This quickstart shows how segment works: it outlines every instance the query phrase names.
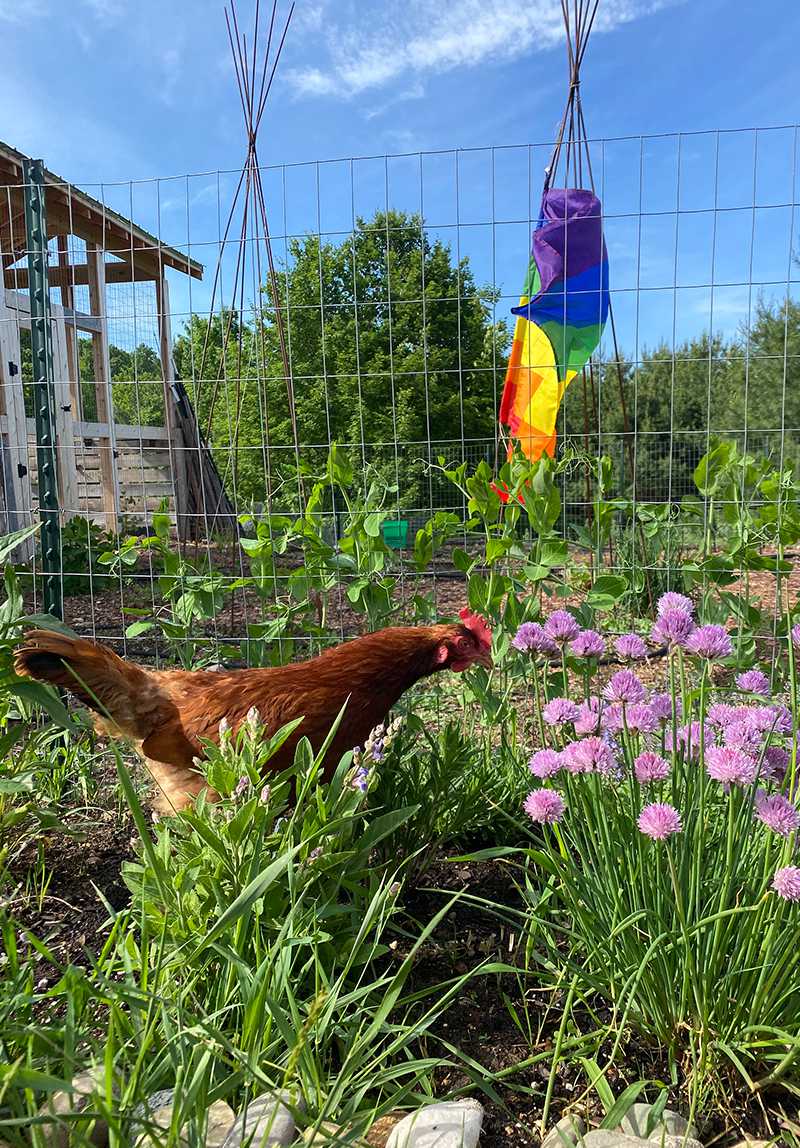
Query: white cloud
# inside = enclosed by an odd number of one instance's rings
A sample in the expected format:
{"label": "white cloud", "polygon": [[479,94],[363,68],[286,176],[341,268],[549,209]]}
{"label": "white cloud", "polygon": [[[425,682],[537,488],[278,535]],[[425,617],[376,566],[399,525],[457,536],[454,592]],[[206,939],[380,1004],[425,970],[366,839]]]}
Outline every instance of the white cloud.
{"label": "white cloud", "polygon": [[[327,64],[287,69],[286,76],[297,95],[352,97],[413,76],[517,58],[535,52],[551,49],[564,40],[561,6],[556,0],[528,0],[522,7],[505,0],[411,0],[404,6],[391,6],[365,21],[359,0],[337,0],[336,7],[321,0],[312,5],[322,41],[320,54],[328,56]],[[681,0],[603,0],[595,22],[595,32],[608,31]]]}

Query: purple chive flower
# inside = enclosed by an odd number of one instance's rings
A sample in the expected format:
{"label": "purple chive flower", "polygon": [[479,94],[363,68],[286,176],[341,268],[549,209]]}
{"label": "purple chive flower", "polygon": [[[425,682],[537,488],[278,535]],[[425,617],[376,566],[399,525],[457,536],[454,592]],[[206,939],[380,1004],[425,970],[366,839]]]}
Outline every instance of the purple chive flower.
{"label": "purple chive flower", "polygon": [[712,747],[706,750],[706,771],[711,778],[727,786],[734,785],[748,785],[754,781],[756,774],[756,763],[751,757],[737,749],[730,747]]}
{"label": "purple chive flower", "polygon": [[601,720],[601,710],[599,698],[592,697],[586,702],[581,703],[578,707],[579,713],[574,722],[575,733],[581,736],[599,732]]}
{"label": "purple chive flower", "polygon": [[588,629],[580,632],[570,645],[571,652],[577,657],[584,658],[599,658],[605,653],[605,642],[601,635],[594,630]]}
{"label": "purple chive flower", "polygon": [[522,806],[532,821],[542,823],[554,823],[560,820],[565,810],[565,803],[561,794],[554,790],[540,788],[529,793]]}
{"label": "purple chive flower", "polygon": [[708,739],[698,720],[678,727],[677,731],[667,730],[665,740],[666,747],[671,751],[684,751],[691,759],[699,756],[701,740],[701,732],[704,742]]}
{"label": "purple chive flower", "polygon": [[740,707],[734,706],[727,703],[715,703],[709,707],[706,717],[709,724],[716,727],[723,729],[731,723],[739,719],[739,713]]}
{"label": "purple chive flower", "polygon": [[755,816],[772,831],[784,837],[788,837],[800,827],[800,813],[793,803],[781,794],[768,795],[760,789],[755,802]]}
{"label": "purple chive flower", "polygon": [[669,591],[660,596],[657,605],[657,615],[660,619],[667,612],[673,610],[679,610],[691,617],[694,612],[694,606],[691,600],[686,596],[676,592]]}
{"label": "purple chive flower", "polygon": [[530,759],[529,768],[532,774],[541,779],[546,779],[556,774],[564,765],[561,754],[552,749],[545,748],[535,752]]}
{"label": "purple chive flower", "polygon": [[723,626],[712,624],[698,627],[690,634],[686,642],[686,648],[689,653],[710,661],[716,660],[730,656],[733,648],[730,637]]}
{"label": "purple chive flower", "polygon": [[653,733],[657,731],[659,726],[659,719],[653,712],[650,705],[643,703],[635,703],[627,707],[625,717],[628,730],[637,733]]}
{"label": "purple chive flower", "polygon": [[770,683],[768,677],[761,671],[757,669],[753,669],[740,673],[735,679],[738,689],[742,691],[766,697],[770,696]]}
{"label": "purple chive flower", "polygon": [[[673,701],[670,693],[658,693],[651,696],[649,704],[652,712],[661,723],[672,718],[672,709]],[[679,698],[676,701],[676,712],[680,717],[681,711],[681,702]]]}
{"label": "purple chive flower", "polygon": [[578,706],[568,698],[559,697],[553,699],[542,708],[542,716],[547,725],[558,726],[574,722],[579,715]]}
{"label": "purple chive flower", "polygon": [[592,736],[571,743],[563,750],[563,758],[568,770],[573,773],[584,773],[595,772],[605,775],[609,775],[616,771],[616,761],[613,751],[608,743],[603,738],[596,736]]}
{"label": "purple chive flower", "polygon": [[796,651],[800,652],[800,622],[791,628],[791,641],[793,646]]}
{"label": "purple chive flower", "polygon": [[642,702],[646,695],[645,689],[638,677],[630,670],[621,670],[614,673],[604,688],[603,693],[605,698],[610,701],[625,704]]}
{"label": "purple chive flower", "polygon": [[671,805],[667,803],[651,803],[643,808],[637,822],[639,830],[644,834],[654,840],[662,840],[682,830],[681,818],[677,810]]}
{"label": "purple chive flower", "polygon": [[638,635],[634,633],[626,633],[617,638],[614,644],[616,653],[621,659],[630,660],[639,660],[643,658],[647,655],[647,647],[643,639]]}
{"label": "purple chive flower", "polygon": [[733,721],[726,726],[723,731],[723,738],[725,746],[736,749],[751,755],[759,754],[762,742],[762,733],[746,721]]}
{"label": "purple chive flower", "polygon": [[625,707],[620,704],[609,704],[604,709],[601,716],[601,728],[605,731],[614,733],[618,732],[624,728],[624,715]]}
{"label": "purple chive flower", "polygon": [[554,642],[545,634],[544,628],[539,622],[526,622],[519,627],[511,643],[514,648],[524,653],[539,653],[547,655],[553,655],[557,653],[557,648]]}
{"label": "purple chive flower", "polygon": [[641,784],[664,780],[669,776],[671,765],[665,758],[654,752],[647,751],[637,756],[634,762],[634,770],[637,781]]}
{"label": "purple chive flower", "polygon": [[672,647],[684,646],[695,627],[691,614],[684,610],[675,608],[670,608],[661,613],[652,630],[651,637],[654,642]]}
{"label": "purple chive flower", "polygon": [[764,752],[761,774],[766,779],[775,779],[782,782],[790,761],[790,753],[782,747],[770,746]]}
{"label": "purple chive flower", "polygon": [[751,729],[764,733],[775,733],[786,734],[791,732],[792,726],[791,712],[784,706],[773,705],[775,706],[765,706],[739,707],[735,719]]}
{"label": "purple chive flower", "polygon": [[777,894],[784,899],[795,902],[800,900],[800,869],[796,866],[786,866],[776,871],[772,883],[772,887]]}
{"label": "purple chive flower", "polygon": [[544,628],[546,635],[553,641],[560,645],[564,645],[576,639],[580,632],[580,627],[572,614],[565,610],[556,610],[546,620]]}

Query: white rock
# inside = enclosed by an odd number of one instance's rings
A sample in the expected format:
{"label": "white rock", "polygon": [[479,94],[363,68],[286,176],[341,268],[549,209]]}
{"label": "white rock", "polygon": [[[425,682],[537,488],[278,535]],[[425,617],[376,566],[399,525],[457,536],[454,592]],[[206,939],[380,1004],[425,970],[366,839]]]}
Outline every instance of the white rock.
{"label": "white rock", "polygon": [[[158,1099],[163,1094],[156,1094],[147,1100],[148,1111],[146,1115],[147,1125],[146,1129],[138,1134],[134,1142],[134,1148],[160,1148],[166,1138],[165,1134],[172,1125],[174,1106],[171,1100],[153,1107],[153,1101]],[[175,1148],[189,1148],[189,1139],[182,1131],[178,1136]]]}
{"label": "white rock", "polygon": [[585,1131],[585,1122],[578,1116],[566,1115],[547,1133],[540,1148],[573,1148],[580,1144]]}
{"label": "white rock", "polygon": [[[666,1135],[672,1136],[696,1138],[696,1130],[688,1125],[688,1121],[679,1114],[669,1109],[664,1109],[658,1122],[653,1129],[649,1136],[650,1141],[659,1142]],[[627,1112],[620,1125],[620,1130],[627,1134],[644,1139],[648,1137],[647,1130],[648,1123],[652,1110],[652,1106],[646,1103],[634,1103]]]}
{"label": "white rock", "polygon": [[628,1135],[618,1130],[595,1130],[586,1134],[583,1141],[585,1148],[644,1148],[648,1145],[652,1148],[656,1143],[663,1148],[703,1148],[702,1144],[695,1139],[682,1136],[675,1136],[664,1134],[662,1139],[656,1141]]}
{"label": "white rock", "polygon": [[[142,1123],[146,1120],[148,1124],[138,1135],[134,1142],[135,1148],[153,1148],[162,1145],[164,1141],[163,1133],[171,1127],[172,1123],[174,1103],[174,1089],[165,1089],[150,1095],[145,1102],[137,1107],[136,1114]],[[216,1101],[207,1110],[206,1134],[203,1142],[206,1148],[220,1148],[223,1143],[235,1120],[235,1114],[228,1104],[222,1101]],[[182,1148],[190,1143],[184,1126],[181,1130],[177,1143]]]}
{"label": "white rock", "polygon": [[108,1128],[106,1122],[99,1117],[92,1123],[88,1116],[85,1122],[77,1122],[73,1119],[62,1121],[61,1116],[84,1111],[92,1095],[105,1094],[105,1068],[99,1065],[87,1071],[77,1074],[72,1080],[72,1092],[61,1091],[53,1093],[40,1108],[40,1115],[53,1117],[53,1123],[41,1125],[39,1133],[42,1144],[49,1148],[68,1148],[71,1132],[80,1130],[85,1143],[101,1148],[105,1148],[108,1142]]}
{"label": "white rock", "polygon": [[387,1142],[387,1148],[476,1148],[483,1122],[483,1108],[477,1100],[468,1099],[457,1101],[431,1104],[407,1115],[392,1129]]}
{"label": "white rock", "polygon": [[228,1133],[231,1129],[235,1120],[235,1112],[226,1102],[219,1100],[210,1105],[207,1112],[207,1122],[204,1142],[205,1148],[221,1148]]}
{"label": "white rock", "polygon": [[239,1114],[223,1141],[223,1148],[243,1148],[251,1145],[255,1148],[265,1148],[269,1145],[290,1145],[295,1138],[295,1121],[287,1104],[292,1104],[296,1109],[303,1110],[303,1103],[286,1090],[275,1094],[268,1093],[254,1099]]}
{"label": "white rock", "polygon": [[636,1137],[629,1136],[617,1130],[593,1130],[586,1134],[583,1141],[585,1148],[641,1148],[648,1142]]}

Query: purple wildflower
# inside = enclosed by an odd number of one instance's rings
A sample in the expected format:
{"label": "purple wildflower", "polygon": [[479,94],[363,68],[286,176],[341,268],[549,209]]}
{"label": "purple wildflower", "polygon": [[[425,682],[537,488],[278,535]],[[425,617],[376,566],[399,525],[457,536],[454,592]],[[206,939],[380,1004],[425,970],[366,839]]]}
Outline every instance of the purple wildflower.
{"label": "purple wildflower", "polygon": [[[672,716],[672,709],[673,701],[672,696],[668,693],[658,693],[651,696],[650,701],[650,709],[659,721],[663,722],[669,720]],[[676,711],[679,716],[681,712],[681,703],[680,699],[676,699]]]}
{"label": "purple wildflower", "polygon": [[785,776],[790,760],[790,754],[785,748],[774,746],[768,746],[764,752],[761,774],[766,779],[775,779],[781,782]]}
{"label": "purple wildflower", "polygon": [[651,632],[651,637],[654,642],[672,647],[684,646],[695,627],[693,620],[690,614],[684,610],[676,608],[670,608],[660,614]]}
{"label": "purple wildflower", "polygon": [[243,775],[238,780],[233,792],[234,799],[242,797],[249,787],[250,783],[249,777],[247,775]]}
{"label": "purple wildflower", "polygon": [[699,756],[701,741],[701,735],[706,742],[706,732],[699,721],[694,721],[678,727],[677,731],[667,730],[665,740],[666,747],[671,751],[684,751],[691,759]]}
{"label": "purple wildflower", "polygon": [[738,689],[742,691],[766,697],[770,695],[770,683],[768,677],[761,671],[757,669],[753,669],[740,673],[735,679]]}
{"label": "purple wildflower", "polygon": [[800,813],[793,803],[781,794],[767,795],[762,789],[756,797],[755,806],[755,816],[774,832],[784,837],[788,837],[800,827]]}
{"label": "purple wildflower", "polygon": [[565,810],[565,803],[561,794],[555,790],[540,788],[529,793],[522,806],[532,821],[543,823],[554,823],[560,820]]}
{"label": "purple wildflower", "polygon": [[800,652],[800,623],[796,623],[791,629],[791,641],[793,646],[796,651]]}
{"label": "purple wildflower", "polygon": [[610,704],[604,708],[601,718],[601,727],[604,731],[613,732],[618,732],[624,728],[624,715],[625,707],[620,704]]}
{"label": "purple wildflower", "polygon": [[591,736],[569,744],[563,752],[563,758],[568,770],[573,773],[584,773],[595,772],[605,775],[612,774],[616,769],[616,760],[610,746],[602,737]]}
{"label": "purple wildflower", "polygon": [[725,746],[736,749],[751,755],[758,754],[762,741],[762,735],[759,730],[751,725],[746,721],[733,721],[726,726],[723,731],[723,737]]}
{"label": "purple wildflower", "polygon": [[660,596],[657,605],[657,615],[660,619],[667,611],[675,610],[679,610],[691,617],[694,612],[694,606],[691,600],[686,596],[676,592],[669,591]]}
{"label": "purple wildflower", "polygon": [[588,629],[580,632],[570,645],[571,652],[577,657],[584,658],[599,658],[605,653],[605,642],[601,635],[594,630]]}
{"label": "purple wildflower", "polygon": [[784,899],[795,902],[800,900],[800,869],[796,866],[786,866],[776,871],[772,883],[772,887],[776,893]]}
{"label": "purple wildflower", "polygon": [[747,785],[754,781],[756,774],[756,764],[753,759],[739,750],[731,747],[711,747],[706,752],[706,769],[709,777],[727,786],[732,785]]}
{"label": "purple wildflower", "polygon": [[600,700],[596,697],[592,697],[578,706],[579,713],[574,722],[575,733],[581,736],[599,732],[601,721],[601,713]]}
{"label": "purple wildflower", "polygon": [[644,834],[654,840],[662,840],[673,834],[679,833],[682,829],[681,819],[677,810],[671,805],[667,803],[651,803],[643,808],[637,822],[639,830]]}
{"label": "purple wildflower", "polygon": [[770,706],[742,707],[742,717],[746,724],[763,732],[773,732],[781,734],[789,734],[792,730],[792,718],[790,710],[782,705],[774,705]]}
{"label": "purple wildflower", "polygon": [[361,766],[357,770],[351,782],[352,787],[359,790],[362,794],[368,790],[369,774],[369,770],[365,767]]}
{"label": "purple wildflower", "polygon": [[729,635],[723,626],[712,624],[698,627],[690,634],[686,642],[686,648],[689,653],[710,661],[727,657],[732,654],[732,643]]}
{"label": "purple wildflower", "polygon": [[715,703],[708,708],[707,715],[707,720],[709,724],[723,729],[732,722],[739,720],[739,711],[741,707],[734,706],[727,703]]}
{"label": "purple wildflower", "polygon": [[617,638],[615,642],[615,651],[620,658],[627,660],[639,660],[643,658],[647,655],[647,647],[643,639],[638,635],[634,633],[626,633]]}
{"label": "purple wildflower", "polygon": [[634,770],[637,781],[641,784],[664,780],[670,775],[670,763],[663,757],[653,752],[648,751],[637,756],[634,762]]}
{"label": "purple wildflower", "polygon": [[553,655],[558,652],[556,645],[546,634],[543,626],[537,622],[526,622],[519,627],[511,643],[514,648],[520,651],[528,653],[539,653],[547,655]]}
{"label": "purple wildflower", "polygon": [[605,697],[610,701],[625,704],[642,702],[646,695],[645,689],[638,677],[631,671],[626,669],[615,672],[606,685],[603,692]]}
{"label": "purple wildflower", "polygon": [[579,714],[578,706],[568,698],[556,697],[549,702],[542,708],[542,716],[547,725],[558,726],[573,722],[578,718]]}
{"label": "purple wildflower", "polygon": [[541,779],[545,779],[555,775],[564,765],[561,754],[552,749],[545,748],[535,752],[530,759],[529,768],[532,774]]}
{"label": "purple wildflower", "polygon": [[625,717],[628,730],[637,733],[655,733],[659,726],[659,719],[653,712],[650,705],[643,703],[635,703],[627,707]]}
{"label": "purple wildflower", "polygon": [[572,614],[565,610],[556,610],[546,620],[544,628],[546,635],[553,641],[560,645],[564,645],[574,640],[580,632],[580,627]]}

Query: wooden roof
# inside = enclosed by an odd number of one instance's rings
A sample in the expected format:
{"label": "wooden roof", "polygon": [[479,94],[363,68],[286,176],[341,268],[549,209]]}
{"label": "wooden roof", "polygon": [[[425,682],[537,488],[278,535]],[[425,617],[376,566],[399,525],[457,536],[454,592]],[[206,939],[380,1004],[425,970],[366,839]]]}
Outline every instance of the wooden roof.
{"label": "wooden roof", "polygon": [[[48,238],[61,235],[74,235],[90,243],[96,244],[106,252],[124,261],[129,266],[124,276],[127,280],[159,278],[164,269],[168,267],[201,280],[203,274],[203,265],[170,246],[161,243],[159,239],[88,194],[45,169],[45,200]],[[0,141],[0,250],[3,267],[9,267],[26,253],[23,188],[23,161],[28,157]]]}

